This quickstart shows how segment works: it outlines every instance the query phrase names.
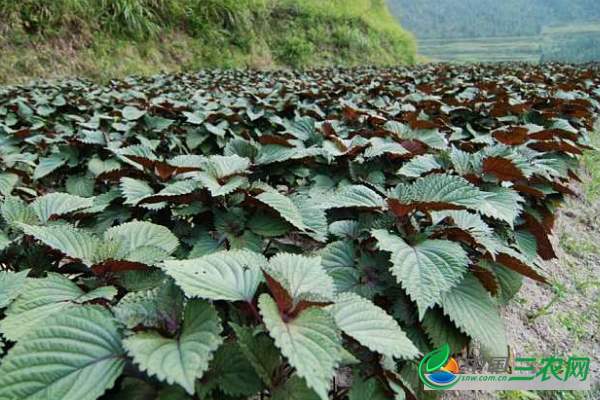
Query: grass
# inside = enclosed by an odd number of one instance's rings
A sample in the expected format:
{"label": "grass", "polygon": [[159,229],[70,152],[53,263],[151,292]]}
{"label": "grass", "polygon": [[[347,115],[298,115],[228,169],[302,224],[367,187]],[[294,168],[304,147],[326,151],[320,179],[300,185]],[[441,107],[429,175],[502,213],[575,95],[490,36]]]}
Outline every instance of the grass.
{"label": "grass", "polygon": [[[587,151],[583,158],[583,165],[589,177],[583,185],[584,192],[589,200],[594,202],[600,199],[600,151]],[[596,149],[600,149],[600,130],[591,136],[590,140],[592,144]],[[599,125],[598,129],[600,129]]]}
{"label": "grass", "polygon": [[600,246],[597,241],[597,240],[579,237],[573,237],[569,235],[563,235],[560,239],[560,244],[563,249],[569,254],[573,256],[580,255],[584,253],[593,253],[600,254]]}
{"label": "grass", "polygon": [[534,314],[528,315],[528,319],[532,322],[536,319],[542,316],[547,315],[551,313],[552,306],[557,303],[564,299],[567,293],[567,288],[563,283],[559,282],[553,282],[552,285],[553,296],[549,302],[544,306],[538,309]]}
{"label": "grass", "polygon": [[391,16],[383,0],[84,0],[24,0],[19,2],[0,2],[0,80],[0,84],[39,79],[80,76],[102,80],[133,74],[150,74],[166,71],[180,72],[203,68],[223,67],[228,68],[252,67],[256,68],[400,64],[415,62],[416,47],[412,36],[403,30]]}

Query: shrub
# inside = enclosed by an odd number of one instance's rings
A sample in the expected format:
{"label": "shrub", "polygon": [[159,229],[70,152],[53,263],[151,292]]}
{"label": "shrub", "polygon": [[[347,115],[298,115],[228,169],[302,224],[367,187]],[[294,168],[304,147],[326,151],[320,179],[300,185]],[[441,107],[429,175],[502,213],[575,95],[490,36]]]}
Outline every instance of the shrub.
{"label": "shrub", "polygon": [[[0,386],[4,399],[94,399],[145,393],[150,398],[232,399],[269,395],[272,399],[392,399],[397,392],[424,397],[417,375],[418,357],[447,343],[454,354],[474,340],[495,357],[507,355],[505,330],[497,308],[518,292],[523,276],[545,282],[540,260],[555,257],[549,238],[557,205],[571,192],[567,184],[576,177],[577,163],[598,109],[599,75],[583,66],[424,66],[413,69],[322,69],[305,72],[202,71],[196,74],[132,78],[102,86],[79,81],[0,88],[0,137],[1,249],[0,306],[5,309],[0,325],[5,354],[0,365]],[[340,370],[352,378],[351,388],[331,384]]]}
{"label": "shrub", "polygon": [[282,43],[277,47],[276,52],[280,60],[285,64],[296,67],[301,67],[307,64],[309,58],[314,52],[314,45],[302,37],[291,36],[284,39]]}

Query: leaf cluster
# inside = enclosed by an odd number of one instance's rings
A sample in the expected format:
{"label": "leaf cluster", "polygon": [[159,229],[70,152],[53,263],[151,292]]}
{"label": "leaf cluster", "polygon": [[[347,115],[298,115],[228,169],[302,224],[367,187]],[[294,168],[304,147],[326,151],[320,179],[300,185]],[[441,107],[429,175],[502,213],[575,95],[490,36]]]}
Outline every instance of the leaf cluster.
{"label": "leaf cluster", "polygon": [[[519,291],[523,276],[545,283],[542,261],[555,257],[550,238],[556,210],[570,190],[600,106],[600,80],[592,68],[561,65],[448,66],[429,65],[416,68],[317,69],[304,72],[202,71],[195,74],[131,78],[101,86],[79,81],[0,88],[0,263],[0,330],[4,355],[0,364],[0,399],[241,399],[267,395],[274,399],[370,399],[426,398],[415,372],[419,356],[448,343],[453,354],[475,339],[491,356],[507,355],[505,329],[497,309]],[[353,377],[351,387],[332,383],[340,373]]]}

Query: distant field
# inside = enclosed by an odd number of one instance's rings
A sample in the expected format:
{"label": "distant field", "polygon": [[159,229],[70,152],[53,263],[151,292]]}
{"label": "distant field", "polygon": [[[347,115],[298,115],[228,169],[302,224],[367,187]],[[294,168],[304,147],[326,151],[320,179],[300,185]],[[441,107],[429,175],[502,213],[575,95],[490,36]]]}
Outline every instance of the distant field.
{"label": "distant field", "polygon": [[497,61],[505,61],[514,60],[526,62],[539,62],[541,54],[541,45],[539,37],[513,37],[491,38],[463,39],[428,39],[419,41],[419,53],[429,59],[437,61],[474,62]]}
{"label": "distant field", "polygon": [[419,40],[419,54],[433,61],[456,62],[466,62],[518,61],[536,63],[542,60],[565,61],[579,62],[600,59],[600,23],[586,23],[545,26],[539,36],[478,38],[466,39],[425,39]]}
{"label": "distant field", "polygon": [[552,25],[549,25],[543,28],[543,35],[575,34],[583,34],[587,33],[596,34],[600,33],[600,23],[580,23],[578,24]]}

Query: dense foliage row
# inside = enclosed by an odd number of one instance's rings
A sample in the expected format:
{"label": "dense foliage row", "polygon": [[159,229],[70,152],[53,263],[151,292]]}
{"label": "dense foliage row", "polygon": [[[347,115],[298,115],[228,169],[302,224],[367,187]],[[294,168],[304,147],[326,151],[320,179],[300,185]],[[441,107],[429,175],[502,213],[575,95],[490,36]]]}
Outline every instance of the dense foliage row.
{"label": "dense foliage row", "polygon": [[600,81],[596,70],[562,66],[492,66],[458,67],[441,65],[406,69],[324,69],[301,72],[203,71],[196,74],[132,78],[101,87],[81,81],[0,88],[0,252],[0,306],[4,309],[0,325],[4,356],[0,362],[0,399],[240,399],[267,395],[274,399],[377,399],[426,398],[436,393],[421,390],[417,369],[419,356],[448,343],[454,354],[476,339],[488,355],[505,356],[508,348],[498,307],[518,292],[523,276],[545,282],[541,261],[555,256],[549,238],[556,210],[576,176],[578,160],[599,109]]}

